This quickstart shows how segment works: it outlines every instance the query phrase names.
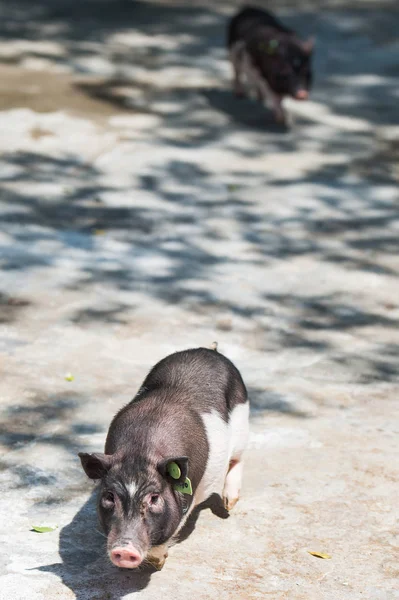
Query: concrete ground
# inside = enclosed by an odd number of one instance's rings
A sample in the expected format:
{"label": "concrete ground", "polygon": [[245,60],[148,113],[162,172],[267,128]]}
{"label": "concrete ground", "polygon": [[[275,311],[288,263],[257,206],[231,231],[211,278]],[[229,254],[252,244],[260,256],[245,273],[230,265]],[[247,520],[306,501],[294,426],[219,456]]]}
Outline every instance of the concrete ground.
{"label": "concrete ground", "polygon": [[[276,127],[265,110],[249,100],[240,102],[231,96],[223,30],[234,3],[103,0],[0,1],[0,145],[1,213],[0,230],[1,505],[1,600],[195,599],[392,600],[399,598],[398,511],[399,254],[398,11],[394,2],[279,2],[280,13],[304,35],[316,34],[315,87],[310,103],[286,102],[294,121],[289,131]],[[101,450],[111,416],[134,395],[149,368],[169,352],[193,346],[209,346],[215,339],[242,372],[252,402],[251,431],[242,498],[227,520],[203,510],[182,543],[174,547],[162,572],[122,572],[108,562],[95,516],[93,487],[81,470],[76,452]],[[54,531],[41,534],[30,531],[34,525],[58,526]],[[330,559],[315,558],[308,551],[327,553]]]}

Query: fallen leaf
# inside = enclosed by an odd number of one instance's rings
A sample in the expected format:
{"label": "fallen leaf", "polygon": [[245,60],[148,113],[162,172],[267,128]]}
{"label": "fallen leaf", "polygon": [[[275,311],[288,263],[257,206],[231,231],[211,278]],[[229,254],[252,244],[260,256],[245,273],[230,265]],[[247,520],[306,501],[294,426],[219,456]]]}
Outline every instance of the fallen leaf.
{"label": "fallen leaf", "polygon": [[38,533],[44,533],[51,532],[57,529],[57,526],[50,527],[48,526],[32,526],[32,531],[34,531]]}
{"label": "fallen leaf", "polygon": [[225,331],[230,331],[232,328],[232,321],[230,318],[226,318],[224,319],[218,319],[220,320],[216,323],[216,327],[218,330]]}
{"label": "fallen leaf", "polygon": [[227,187],[228,191],[233,192],[237,190],[238,189],[238,185],[234,184],[228,184]]}
{"label": "fallen leaf", "polygon": [[65,380],[70,382],[74,380],[74,376],[70,373],[67,373],[65,376]]}
{"label": "fallen leaf", "polygon": [[310,551],[306,551],[313,556],[323,559],[330,559],[332,558],[329,554],[317,552]]}
{"label": "fallen leaf", "polygon": [[54,133],[50,131],[40,128],[42,127],[36,126],[38,127],[33,127],[30,132],[32,139],[37,140],[43,137],[48,136],[54,136]]}
{"label": "fallen leaf", "polygon": [[395,303],[391,302],[386,302],[385,304],[384,302],[384,307],[388,310],[393,310],[397,308],[397,305]]}
{"label": "fallen leaf", "polygon": [[96,229],[95,231],[94,229],[94,234],[97,235],[103,235],[105,234],[105,230],[100,229]]}

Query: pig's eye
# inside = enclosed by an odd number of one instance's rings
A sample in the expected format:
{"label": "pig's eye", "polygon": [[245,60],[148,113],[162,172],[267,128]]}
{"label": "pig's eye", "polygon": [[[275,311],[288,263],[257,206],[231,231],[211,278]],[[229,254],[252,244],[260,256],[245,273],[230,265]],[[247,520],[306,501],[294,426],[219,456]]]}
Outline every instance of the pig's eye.
{"label": "pig's eye", "polygon": [[151,512],[158,513],[162,512],[163,508],[163,499],[160,493],[152,493],[147,496],[146,500],[146,504],[148,508],[149,508]]}
{"label": "pig's eye", "polygon": [[159,502],[159,498],[160,498],[159,494],[152,494],[150,497],[150,505],[152,506],[156,506]]}
{"label": "pig's eye", "polygon": [[115,499],[114,494],[111,492],[107,492],[102,498],[101,502],[104,508],[109,509],[113,508],[114,507]]}

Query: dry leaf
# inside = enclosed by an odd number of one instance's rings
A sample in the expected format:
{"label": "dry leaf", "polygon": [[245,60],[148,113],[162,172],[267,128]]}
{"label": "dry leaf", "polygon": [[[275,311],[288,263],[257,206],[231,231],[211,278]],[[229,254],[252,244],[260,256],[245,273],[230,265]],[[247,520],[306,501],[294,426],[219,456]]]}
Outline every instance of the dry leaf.
{"label": "dry leaf", "polygon": [[306,551],[313,556],[318,557],[316,558],[326,559],[330,559],[332,558],[329,554],[317,552],[310,551]]}

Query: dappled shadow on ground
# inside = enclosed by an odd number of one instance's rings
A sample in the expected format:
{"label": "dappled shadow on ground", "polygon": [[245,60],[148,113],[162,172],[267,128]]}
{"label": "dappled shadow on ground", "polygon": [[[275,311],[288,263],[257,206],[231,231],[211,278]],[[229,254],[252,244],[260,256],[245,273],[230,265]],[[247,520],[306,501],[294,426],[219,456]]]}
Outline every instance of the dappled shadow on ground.
{"label": "dappled shadow on ground", "polygon": [[248,396],[250,400],[251,411],[251,415],[255,417],[258,413],[262,414],[266,411],[283,414],[300,418],[307,418],[308,416],[306,412],[297,408],[293,402],[286,396],[277,392],[254,387],[250,386],[248,389]]}
{"label": "dappled shadow on ground", "polygon": [[[98,426],[90,422],[81,422],[76,419],[75,410],[83,401],[82,394],[68,392],[51,395],[38,392],[30,392],[35,399],[31,401],[23,400],[20,404],[16,404],[6,410],[0,425],[0,441],[2,445],[10,449],[16,449],[22,445],[30,444],[39,441],[44,445],[57,446],[67,449],[70,453],[76,453],[81,449],[78,441],[79,435],[96,433],[100,430]],[[29,484],[29,476],[25,483],[23,471],[19,470],[22,476],[21,485]]]}
{"label": "dappled shadow on ground", "polygon": [[[195,318],[228,342],[237,331],[248,348],[267,358],[290,351],[283,370],[304,353],[329,365],[334,380],[336,366],[349,383],[393,382],[399,380],[398,298],[376,293],[397,281],[399,206],[396,192],[398,143],[382,141],[368,130],[349,131],[302,119],[291,129],[282,129],[271,123],[269,113],[251,100],[240,101],[230,96],[224,39],[225,16],[221,5],[181,7],[148,2],[58,1],[0,3],[4,16],[0,24],[0,33],[16,54],[7,61],[45,60],[46,69],[56,66],[97,78],[74,83],[72,89],[125,112],[153,119],[145,134],[128,125],[103,161],[84,161],[79,153],[40,145],[40,130],[35,148],[3,152],[0,158],[1,214],[0,260],[4,278],[0,292],[0,324],[14,327],[35,304],[36,296],[28,288],[33,277],[62,294],[78,294],[87,304],[71,305],[65,319],[74,326],[129,327],[132,312],[150,302],[165,309],[177,304],[184,318]],[[397,120],[396,57],[393,43],[399,21],[389,2],[360,10],[331,11],[314,6],[301,10],[291,3],[287,22],[305,34],[318,34],[314,98],[336,115],[353,116],[375,126],[393,124]],[[77,409],[87,401],[83,394],[38,394],[34,401],[16,404],[5,413],[0,432],[2,446],[9,452],[27,450],[24,456],[5,461],[12,485],[22,492],[39,487],[50,491],[37,498],[34,506],[55,506],[66,502],[68,494],[82,493],[82,487],[68,486],[67,476],[35,466],[26,454],[34,446],[72,456],[82,449],[82,436],[104,434],[95,420],[79,418]],[[40,568],[58,575],[80,600],[115,598],[146,587],[150,573],[121,573],[108,563],[97,527],[93,495],[60,534],[61,563]],[[261,381],[248,385],[253,417],[264,410],[301,419],[310,418],[285,393],[266,388]],[[196,528],[197,510],[182,533],[182,540]],[[24,293],[10,295],[8,287],[18,278]],[[113,297],[107,305],[96,291],[101,288]],[[3,341],[7,350],[13,342],[6,329]]]}
{"label": "dappled shadow on ground", "polygon": [[21,297],[16,297],[10,296],[6,294],[0,293],[0,324],[10,323],[17,319],[18,313],[25,308],[30,305],[29,301]]}
{"label": "dappled shadow on ground", "polygon": [[[60,264],[73,264],[73,269],[60,270],[56,277],[59,289],[88,292],[99,284],[131,295],[129,301],[116,299],[112,306],[88,305],[70,314],[70,320],[79,325],[97,322],[128,324],[128,313],[148,297],[165,304],[179,304],[183,309],[206,318],[222,313],[230,319],[244,320],[266,338],[263,348],[307,348],[320,353],[337,351],[332,335],[336,332],[356,332],[373,327],[388,331],[397,329],[395,298],[378,306],[358,305],[359,296],[346,294],[345,288],[328,293],[276,293],[259,278],[262,271],[283,263],[305,258],[327,267],[333,274],[337,268],[344,275],[397,277],[397,266],[392,259],[398,248],[396,230],[399,220],[399,211],[392,195],[391,181],[373,184],[350,173],[351,165],[341,166],[332,180],[330,171],[324,167],[289,181],[258,172],[227,170],[222,177],[192,159],[168,159],[161,165],[148,165],[145,173],[132,178],[132,187],[116,188],[104,183],[104,175],[100,168],[82,165],[70,158],[61,159],[29,153],[3,155],[2,161],[8,168],[23,167],[17,176],[3,176],[4,191],[2,197],[6,209],[2,221],[9,239],[2,249],[3,272],[26,273],[34,269],[53,270]],[[53,197],[33,197],[23,192],[28,186],[45,185],[54,176],[62,190]],[[290,157],[299,143],[291,133],[280,149]],[[246,278],[252,283],[250,297],[240,290]],[[223,282],[229,283],[236,273],[236,285],[228,291]],[[270,145],[280,143],[270,134]],[[113,196],[112,206],[106,201],[110,192]],[[10,310],[7,314],[14,319],[16,311]],[[383,348],[378,347],[378,365]]]}
{"label": "dappled shadow on ground", "polygon": [[85,449],[88,440],[94,435],[103,433],[102,427],[91,418],[79,416],[79,408],[88,401],[84,394],[68,392],[53,394],[48,394],[35,390],[30,390],[28,394],[24,394],[21,399],[2,411],[0,422],[0,444],[3,450],[3,456],[0,462],[0,471],[6,471],[8,489],[20,489],[22,494],[29,490],[34,494],[33,506],[47,508],[65,503],[77,495],[82,494],[82,482],[76,482],[68,471],[71,467],[75,473],[79,470],[78,452]]}

